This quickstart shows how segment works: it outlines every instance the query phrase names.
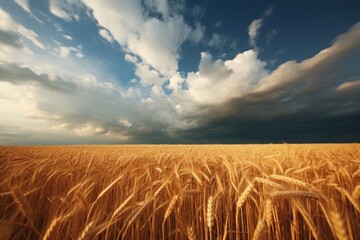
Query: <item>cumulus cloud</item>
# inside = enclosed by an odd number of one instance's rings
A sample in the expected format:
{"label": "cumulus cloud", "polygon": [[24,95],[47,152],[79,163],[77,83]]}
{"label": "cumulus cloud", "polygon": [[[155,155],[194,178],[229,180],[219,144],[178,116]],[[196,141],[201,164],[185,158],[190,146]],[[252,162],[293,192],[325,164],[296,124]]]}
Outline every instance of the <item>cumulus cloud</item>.
{"label": "cumulus cloud", "polygon": [[149,17],[140,2],[128,0],[120,2],[109,1],[103,2],[92,0],[84,0],[84,3],[93,10],[93,15],[102,26],[110,31],[115,40],[129,52],[139,57],[145,64],[149,65],[162,75],[171,76],[178,71],[179,50],[182,43],[189,39],[194,42],[199,42],[203,36],[204,28],[199,23],[194,27],[189,26],[179,14],[169,11],[167,1],[158,1],[150,0],[144,2],[149,6],[151,10],[162,14],[162,18]]}
{"label": "cumulus cloud", "polygon": [[[357,103],[360,101],[359,86],[359,81],[352,79],[358,77],[353,67],[345,68],[338,68],[347,62],[358,58],[360,42],[360,23],[356,23],[348,32],[337,37],[331,46],[321,51],[314,56],[299,63],[295,61],[285,62],[272,72],[266,72],[264,63],[257,59],[256,55],[251,49],[248,53],[252,58],[245,58],[241,55],[230,61],[212,60],[208,54],[203,54],[198,73],[189,75],[186,80],[189,85],[188,93],[201,104],[196,109],[197,116],[194,117],[196,127],[177,131],[181,136],[192,139],[214,142],[220,135],[225,136],[221,142],[234,142],[301,141],[346,141],[359,139],[354,137],[354,132],[360,133],[360,129],[356,123],[360,118],[360,109]],[[212,90],[211,86],[216,86],[216,79],[231,79],[232,74],[242,70],[241,59],[250,70],[244,71],[242,85],[234,85],[234,82],[225,82],[218,86],[219,90]],[[228,89],[233,89],[233,94],[227,92],[221,93],[221,85],[228,85]],[[218,105],[215,97],[210,96],[223,96],[223,100]],[[206,72],[211,76],[217,76],[214,80],[204,77]],[[196,89],[199,92],[190,93]],[[210,91],[201,91],[202,88]],[[197,100],[196,96],[201,96]]]}
{"label": "cumulus cloud", "polygon": [[267,75],[267,71],[265,69],[265,63],[260,61],[257,57],[257,52],[250,50],[239,54],[232,60],[223,61],[219,59],[214,61],[212,57],[209,53],[202,53],[198,72],[189,73],[186,80],[188,87],[188,93],[191,97],[193,101],[204,104],[211,104],[220,103],[239,96],[245,92],[252,86],[256,84],[260,79]]}
{"label": "cumulus cloud", "polygon": [[[124,59],[134,65],[134,75],[139,80],[132,80],[129,87],[122,87],[115,82],[110,82],[113,76],[101,74],[106,71],[99,65],[84,63],[87,59],[78,62],[75,57],[83,57],[81,46],[64,46],[60,42],[48,56],[18,54],[25,46],[24,40],[39,41],[40,37],[30,30],[21,32],[19,25],[8,16],[0,12],[0,40],[9,50],[0,57],[0,144],[17,142],[28,143],[49,143],[49,139],[59,139],[65,143],[109,143],[230,142],[305,141],[311,139],[322,141],[348,139],[360,132],[360,110],[358,105],[360,101],[359,72],[354,65],[346,64],[359,58],[360,36],[360,23],[335,39],[330,46],[309,59],[299,62],[295,60],[287,61],[274,70],[269,70],[267,63],[259,58],[257,48],[238,53],[235,57],[218,59],[208,52],[201,53],[198,69],[190,73],[179,72],[178,67],[182,45],[186,40],[196,43],[202,39],[205,29],[201,24],[187,23],[181,15],[181,5],[176,12],[167,0],[146,0],[141,2],[150,6],[150,11],[145,11],[139,1],[125,0],[121,2],[111,1],[103,2],[92,0],[84,1],[93,11],[93,15],[101,26],[99,31],[104,30],[124,49]],[[68,21],[77,20],[70,10],[64,18]],[[261,23],[253,35],[256,42]],[[264,13],[263,18],[270,15],[272,10]],[[53,63],[43,65],[44,61]],[[64,10],[66,6],[58,5]]]}
{"label": "cumulus cloud", "polygon": [[157,70],[153,69],[148,65],[143,63],[138,63],[136,68],[135,75],[139,77],[140,81],[143,85],[149,85],[160,84],[165,81],[164,80],[159,74],[159,73]]}

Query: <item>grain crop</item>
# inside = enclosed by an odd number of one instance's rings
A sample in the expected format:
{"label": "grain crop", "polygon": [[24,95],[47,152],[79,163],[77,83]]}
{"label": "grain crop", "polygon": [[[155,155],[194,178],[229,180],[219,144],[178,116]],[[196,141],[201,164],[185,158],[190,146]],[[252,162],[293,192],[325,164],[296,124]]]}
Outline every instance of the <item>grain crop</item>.
{"label": "grain crop", "polygon": [[360,144],[269,144],[265,145],[134,145],[112,146],[56,146],[0,147],[0,239],[154,239],[322,239],[360,239]]}

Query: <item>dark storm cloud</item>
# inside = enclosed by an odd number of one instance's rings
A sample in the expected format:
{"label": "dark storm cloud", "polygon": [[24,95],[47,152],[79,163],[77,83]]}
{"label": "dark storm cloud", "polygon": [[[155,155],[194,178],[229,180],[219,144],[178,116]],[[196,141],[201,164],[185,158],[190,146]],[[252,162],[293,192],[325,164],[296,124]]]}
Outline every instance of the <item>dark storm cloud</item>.
{"label": "dark storm cloud", "polygon": [[338,37],[330,47],[311,58],[299,63],[292,61],[286,62],[263,79],[248,92],[239,97],[217,105],[205,105],[201,107],[202,111],[196,117],[199,127],[178,132],[181,136],[197,141],[212,142],[277,142],[281,141],[294,142],[327,142],[360,141],[360,86],[359,82],[360,74],[358,65],[352,62],[360,62],[360,24],[356,24],[345,34]]}
{"label": "dark storm cloud", "polygon": [[16,48],[22,48],[23,46],[23,45],[20,40],[21,39],[19,35],[15,32],[9,31],[7,31],[0,29],[0,43]]}
{"label": "dark storm cloud", "polygon": [[31,82],[39,84],[43,87],[53,91],[68,92],[73,92],[76,86],[76,85],[70,82],[64,80],[59,77],[58,76],[55,80],[51,80],[47,74],[38,74],[34,72],[34,71],[27,67],[22,66],[17,63],[1,62],[0,65],[0,81],[7,82],[17,85],[25,84]]}

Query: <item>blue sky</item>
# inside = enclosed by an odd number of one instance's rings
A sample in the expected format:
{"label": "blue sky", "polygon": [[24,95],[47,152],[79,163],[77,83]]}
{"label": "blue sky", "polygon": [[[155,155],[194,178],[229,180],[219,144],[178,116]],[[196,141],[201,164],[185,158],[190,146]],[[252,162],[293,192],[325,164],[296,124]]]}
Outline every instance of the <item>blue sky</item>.
{"label": "blue sky", "polygon": [[287,1],[248,1],[124,0],[77,0],[41,0],[12,0],[0,2],[0,115],[0,145],[64,144],[168,143],[242,143],[265,142],[351,142],[360,140],[360,67],[360,4],[356,1],[304,1],[295,3]]}

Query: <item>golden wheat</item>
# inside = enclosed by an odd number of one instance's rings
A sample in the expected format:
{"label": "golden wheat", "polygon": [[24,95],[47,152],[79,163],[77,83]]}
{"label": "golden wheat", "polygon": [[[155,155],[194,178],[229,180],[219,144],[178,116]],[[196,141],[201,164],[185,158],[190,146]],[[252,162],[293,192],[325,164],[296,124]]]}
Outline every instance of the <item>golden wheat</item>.
{"label": "golden wheat", "polygon": [[152,146],[148,145],[118,146],[20,147],[0,147],[0,240],[21,239],[156,239],[291,239],[356,239],[360,234],[358,224],[360,220],[360,177],[359,170],[360,144],[338,145],[334,144],[304,145],[170,145]]}

